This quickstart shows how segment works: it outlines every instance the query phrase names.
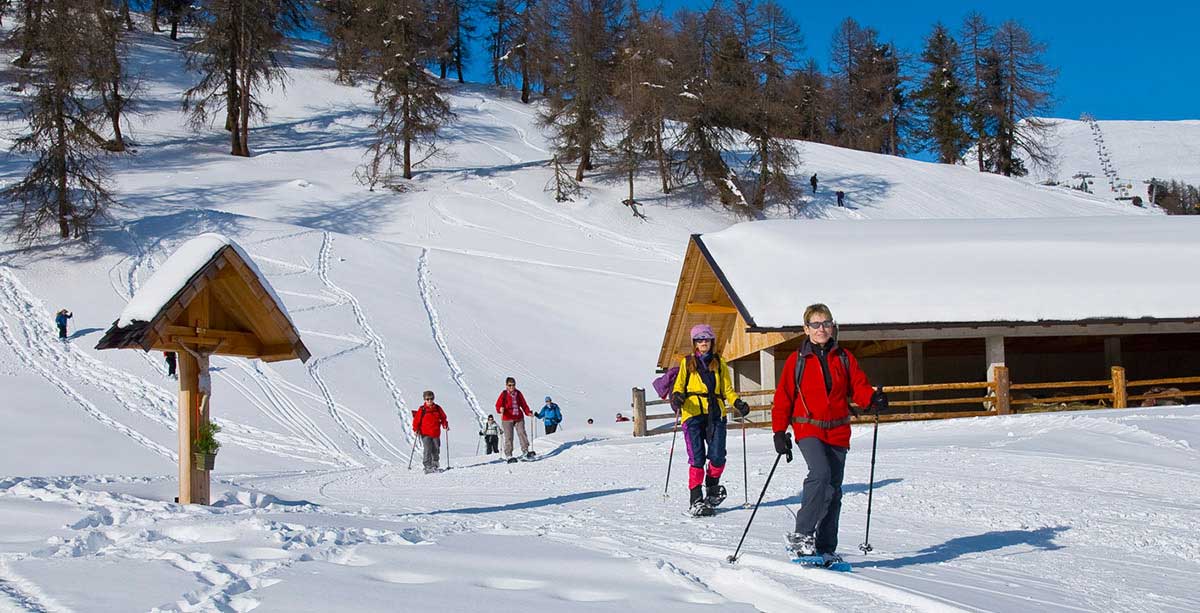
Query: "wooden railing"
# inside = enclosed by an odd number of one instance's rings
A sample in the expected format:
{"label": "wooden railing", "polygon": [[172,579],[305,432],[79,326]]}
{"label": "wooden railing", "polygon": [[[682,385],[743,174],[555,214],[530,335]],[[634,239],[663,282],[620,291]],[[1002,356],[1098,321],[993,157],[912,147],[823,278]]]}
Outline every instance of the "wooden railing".
{"label": "wooden railing", "polygon": [[[1153,399],[1200,397],[1200,390],[1177,390],[1129,395],[1129,388],[1143,388],[1167,385],[1200,385],[1200,377],[1187,377],[1126,381],[1124,367],[1112,367],[1110,379],[1040,383],[1011,383],[1007,367],[995,367],[992,381],[978,382],[884,386],[884,390],[891,396],[888,411],[880,413],[880,421],[905,421],[1003,415],[1019,412],[1090,409],[1106,406],[1081,404],[1089,402],[1106,402],[1113,408],[1126,408],[1129,402]],[[678,427],[677,416],[673,411],[651,414],[646,413],[649,407],[670,406],[667,400],[646,401],[644,388],[633,388],[633,418],[634,436],[672,432]],[[731,420],[727,427],[731,429],[771,427],[771,404],[775,390],[758,390],[738,394],[751,405],[751,411],[745,420]],[[1013,392],[1067,390],[1068,394],[1042,398],[1013,398]],[[968,406],[980,404],[979,410],[940,410],[936,407]],[[925,393],[951,394],[955,397],[924,398]],[[871,420],[873,416],[865,415],[850,418],[853,423]],[[651,428],[650,422],[666,420],[672,422]],[[961,395],[971,390],[982,390],[981,395]],[[907,393],[910,399],[899,399]],[[920,410],[931,406],[935,410]],[[1084,393],[1070,393],[1074,389]]]}

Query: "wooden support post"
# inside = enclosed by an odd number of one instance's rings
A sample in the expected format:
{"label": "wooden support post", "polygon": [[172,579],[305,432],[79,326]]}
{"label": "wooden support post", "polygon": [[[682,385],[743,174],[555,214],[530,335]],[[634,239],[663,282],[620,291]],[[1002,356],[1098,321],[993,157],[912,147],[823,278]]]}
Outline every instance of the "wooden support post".
{"label": "wooden support post", "polygon": [[645,390],[641,388],[634,387],[632,390],[632,399],[634,431],[633,434],[636,437],[642,437],[646,436],[647,428]]}
{"label": "wooden support post", "polygon": [[1121,338],[1117,336],[1104,337],[1104,350],[1106,366],[1110,367],[1122,366],[1121,351]]}
{"label": "wooden support post", "polygon": [[[907,359],[908,381],[908,385],[919,385],[924,384],[924,354],[923,349],[924,343],[920,341],[916,341],[907,343]],[[923,394],[920,392],[912,392],[910,399],[915,400],[923,399]]]}
{"label": "wooden support post", "polygon": [[177,367],[180,387],[178,413],[179,495],[178,499],[181,504],[208,504],[208,473],[196,467],[192,450],[192,442],[197,437],[200,421],[204,416],[201,410],[201,396],[199,388],[199,366],[196,357],[186,351],[182,351],[177,354]]}
{"label": "wooden support post", "polygon": [[1111,369],[1113,400],[1113,408],[1127,408],[1128,404],[1128,400],[1125,368],[1118,366],[1113,366]]}
{"label": "wooden support post", "polygon": [[768,348],[759,351],[759,371],[760,385],[759,390],[773,389],[776,385],[776,357],[773,348]]}
{"label": "wooden support post", "polygon": [[1002,415],[1007,415],[1011,413],[1010,377],[1008,368],[1002,365],[994,367],[993,371],[996,388],[996,406],[997,414]]}

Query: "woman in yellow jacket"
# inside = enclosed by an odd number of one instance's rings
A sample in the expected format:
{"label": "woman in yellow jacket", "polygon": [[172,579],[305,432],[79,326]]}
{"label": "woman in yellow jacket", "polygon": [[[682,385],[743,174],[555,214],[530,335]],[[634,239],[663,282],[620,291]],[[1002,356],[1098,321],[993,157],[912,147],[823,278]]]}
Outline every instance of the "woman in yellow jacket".
{"label": "woman in yellow jacket", "polygon": [[[712,516],[715,509],[726,497],[725,488],[718,483],[726,463],[726,425],[727,405],[731,404],[739,417],[744,417],[749,411],[748,405],[738,397],[733,388],[732,373],[728,365],[714,350],[716,337],[712,329],[708,324],[698,324],[691,329],[693,352],[681,361],[671,397],[672,406],[680,416],[689,462],[688,486],[690,493],[690,513],[694,516]],[[707,492],[707,497],[701,489],[701,482]]]}

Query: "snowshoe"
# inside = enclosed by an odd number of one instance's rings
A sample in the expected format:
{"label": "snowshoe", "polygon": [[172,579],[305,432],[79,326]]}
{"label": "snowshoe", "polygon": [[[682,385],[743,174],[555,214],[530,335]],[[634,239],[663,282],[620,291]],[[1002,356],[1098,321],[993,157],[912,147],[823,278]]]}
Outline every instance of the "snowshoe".
{"label": "snowshoe", "polygon": [[794,532],[787,534],[787,547],[793,554],[796,558],[805,557],[812,557],[819,558],[816,551],[815,534],[806,534]]}
{"label": "snowshoe", "polygon": [[826,569],[841,572],[851,572],[852,566],[835,553],[826,553],[819,555],[811,555],[801,556],[793,555],[792,562],[803,566]]}
{"label": "snowshoe", "polygon": [[725,487],[717,484],[715,491],[710,487],[705,502],[712,507],[717,507],[727,498],[727,492]]}
{"label": "snowshoe", "polygon": [[711,506],[702,500],[692,504],[689,510],[689,514],[693,517],[710,517],[715,515],[715,511],[712,506]]}

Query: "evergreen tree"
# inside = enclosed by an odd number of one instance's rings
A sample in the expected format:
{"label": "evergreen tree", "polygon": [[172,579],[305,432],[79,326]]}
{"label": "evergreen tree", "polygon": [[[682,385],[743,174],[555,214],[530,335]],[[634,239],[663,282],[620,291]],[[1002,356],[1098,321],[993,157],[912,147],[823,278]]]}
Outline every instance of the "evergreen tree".
{"label": "evergreen tree", "polygon": [[987,152],[994,134],[994,130],[989,129],[989,117],[986,84],[987,71],[991,68],[990,60],[991,40],[993,29],[979,12],[973,12],[964,19],[960,34],[968,76],[968,95],[967,110],[969,134],[975,145],[975,154],[978,170],[982,172],[986,170]]}
{"label": "evergreen tree", "polygon": [[[372,93],[379,112],[371,126],[375,133],[375,140],[368,149],[369,160],[356,173],[357,177],[372,188],[388,179],[399,165],[403,179],[412,179],[412,169],[438,153],[438,135],[442,127],[454,117],[437,80],[426,71],[425,67],[435,60],[442,49],[434,35],[434,22],[422,0],[369,0],[374,20],[367,39],[369,69],[377,84]],[[418,159],[414,157],[414,148],[422,156]]]}
{"label": "evergreen tree", "polygon": [[919,89],[913,95],[915,103],[923,118],[918,134],[925,148],[937,152],[939,163],[953,164],[960,161],[964,150],[970,145],[970,137],[966,129],[967,113],[966,92],[960,77],[960,62],[961,54],[956,41],[942,23],[937,23],[927,38],[921,60],[927,67]]}
{"label": "evergreen tree", "polygon": [[188,69],[200,72],[200,83],[185,91],[183,105],[195,127],[206,126],[219,108],[224,108],[226,117],[225,125],[231,136],[231,155],[249,157],[249,125],[252,118],[266,119],[266,109],[258,100],[258,93],[264,88],[284,85],[286,74],[279,62],[279,55],[288,48],[288,34],[300,30],[306,23],[306,0],[202,0],[197,9],[200,26],[199,35],[186,51]]}
{"label": "evergreen tree", "polygon": [[[98,135],[106,119],[104,108],[95,101],[92,58],[108,53],[104,43],[95,33],[101,29],[94,4],[75,0],[37,0],[33,9],[37,15],[38,36],[29,43],[28,72],[20,76],[35,90],[25,101],[23,111],[29,130],[14,141],[11,152],[32,155],[34,159],[24,178],[0,192],[14,217],[10,231],[18,240],[28,243],[39,239],[47,227],[57,226],[60,238],[87,237],[94,223],[107,215],[108,209],[115,204],[108,187],[108,169],[104,159],[103,138]],[[14,33],[21,40],[26,31]]]}
{"label": "evergreen tree", "polygon": [[336,81],[349,85],[356,85],[359,74],[363,69],[365,54],[363,39],[364,35],[363,31],[372,25],[364,12],[365,6],[363,0],[319,0],[314,7],[315,23],[328,41],[326,52],[333,61],[337,72]]}
{"label": "evergreen tree", "polygon": [[799,28],[782,7],[773,0],[769,0],[756,10],[753,22],[755,26],[748,47],[753,57],[761,59],[753,63],[753,80],[746,99],[751,102],[741,108],[750,110],[744,129],[749,136],[754,152],[747,164],[757,170],[758,184],[751,202],[759,210],[764,207],[767,193],[772,191],[782,198],[793,196],[790,173],[798,161],[798,152],[793,144],[786,139],[793,130],[791,122],[795,117],[788,99],[788,74],[793,71],[801,49],[802,39]]}

